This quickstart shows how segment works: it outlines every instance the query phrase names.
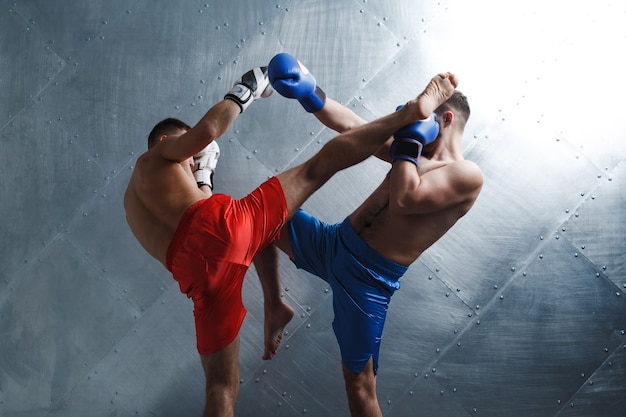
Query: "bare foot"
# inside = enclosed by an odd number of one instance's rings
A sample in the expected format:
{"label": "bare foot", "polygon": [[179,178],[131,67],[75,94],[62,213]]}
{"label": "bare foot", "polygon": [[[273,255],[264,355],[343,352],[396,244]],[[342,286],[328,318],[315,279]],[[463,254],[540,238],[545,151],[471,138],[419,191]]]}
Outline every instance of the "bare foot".
{"label": "bare foot", "polygon": [[419,94],[416,100],[418,108],[418,120],[424,119],[430,116],[433,111],[452,96],[458,84],[458,80],[454,74],[448,72],[439,74],[433,77],[426,87],[423,92]]}
{"label": "bare foot", "polygon": [[265,351],[263,356],[263,360],[267,360],[271,359],[275,356],[282,339],[285,326],[290,322],[294,315],[293,309],[282,302],[275,307],[266,306],[264,322],[264,347]]}

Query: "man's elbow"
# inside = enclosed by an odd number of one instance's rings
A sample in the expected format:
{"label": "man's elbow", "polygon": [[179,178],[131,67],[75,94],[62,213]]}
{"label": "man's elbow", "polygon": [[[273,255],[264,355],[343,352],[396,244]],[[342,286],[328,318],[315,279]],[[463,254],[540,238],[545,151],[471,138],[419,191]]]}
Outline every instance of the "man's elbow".
{"label": "man's elbow", "polygon": [[389,198],[389,211],[391,215],[405,215],[411,212],[412,206],[411,202],[405,198],[401,197],[395,198]]}

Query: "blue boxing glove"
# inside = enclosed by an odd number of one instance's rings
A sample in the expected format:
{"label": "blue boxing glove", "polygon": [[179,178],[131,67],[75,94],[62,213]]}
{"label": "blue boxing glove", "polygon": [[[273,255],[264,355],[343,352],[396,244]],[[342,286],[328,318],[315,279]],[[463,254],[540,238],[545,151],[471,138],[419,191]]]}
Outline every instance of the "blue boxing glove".
{"label": "blue boxing glove", "polygon": [[275,91],[287,98],[297,99],[307,112],[313,113],[321,110],[324,106],[326,99],[326,94],[316,84],[315,78],[302,63],[292,56],[284,52],[273,57],[268,66],[268,76],[271,84]]}
{"label": "blue boxing glove", "polygon": [[436,120],[436,114],[432,113],[430,117],[403,127],[396,132],[390,150],[390,156],[392,161],[401,160],[405,160],[414,163],[417,167],[422,151],[423,147],[435,141],[439,132],[439,125]]}

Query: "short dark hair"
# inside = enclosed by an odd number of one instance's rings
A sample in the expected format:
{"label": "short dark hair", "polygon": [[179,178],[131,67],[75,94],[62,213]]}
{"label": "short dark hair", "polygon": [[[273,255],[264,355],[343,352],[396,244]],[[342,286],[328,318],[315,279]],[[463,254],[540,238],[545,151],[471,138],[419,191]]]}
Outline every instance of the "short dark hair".
{"label": "short dark hair", "polygon": [[189,130],[191,127],[185,123],[178,119],[174,118],[168,118],[163,120],[156,124],[150,133],[148,137],[148,150],[152,147],[157,143],[162,135],[169,135],[175,133],[179,130]]}
{"label": "short dark hair", "polygon": [[451,97],[439,106],[434,112],[440,117],[444,112],[448,111],[452,111],[459,119],[460,116],[461,127],[464,127],[470,115],[470,108],[467,97],[460,91],[456,90]]}

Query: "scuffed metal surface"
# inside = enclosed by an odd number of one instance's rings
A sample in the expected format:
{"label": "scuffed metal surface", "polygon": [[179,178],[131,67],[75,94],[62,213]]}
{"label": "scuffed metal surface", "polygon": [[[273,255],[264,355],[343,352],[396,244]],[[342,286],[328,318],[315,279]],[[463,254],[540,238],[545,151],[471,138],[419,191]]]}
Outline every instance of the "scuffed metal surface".
{"label": "scuffed metal surface", "polygon": [[[200,415],[204,402],[204,377],[196,350],[191,304],[165,270],[140,248],[125,225],[122,195],[137,156],[145,150],[147,132],[160,119],[173,115],[194,124],[248,68],[264,64],[277,52],[291,52],[305,63],[328,94],[370,121],[416,95],[435,72],[455,70],[473,109],[463,144],[466,158],[476,161],[485,173],[485,186],[473,210],[410,268],[391,304],[383,339],[377,393],[385,416],[623,416],[626,394],[626,127],[616,115],[626,92],[620,77],[626,68],[619,51],[626,49],[625,5],[619,2],[576,4],[564,1],[546,2],[335,0],[274,2],[266,0],[169,2],[162,0],[101,1],[0,0],[0,236],[0,416]],[[298,270],[282,255],[283,298],[297,310],[275,359],[262,362],[263,318],[262,291],[253,268],[244,283],[244,299],[248,313],[241,332],[241,384],[237,416],[348,416],[338,348],[332,331],[331,294],[323,281]],[[274,96],[250,107],[220,139],[221,154],[215,189],[240,198],[265,179],[308,158],[334,136],[294,102]],[[372,159],[334,176],[304,207],[329,222],[341,221],[382,180],[389,166]]]}

